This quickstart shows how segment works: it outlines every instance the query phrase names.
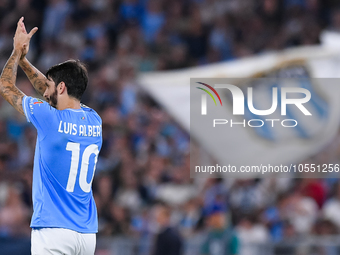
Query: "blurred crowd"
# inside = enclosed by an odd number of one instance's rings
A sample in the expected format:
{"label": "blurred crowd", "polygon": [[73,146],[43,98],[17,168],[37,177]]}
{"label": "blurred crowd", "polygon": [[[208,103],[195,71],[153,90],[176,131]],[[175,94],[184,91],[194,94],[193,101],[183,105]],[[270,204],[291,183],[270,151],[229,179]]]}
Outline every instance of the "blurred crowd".
{"label": "blurred crowd", "polygon": [[[318,44],[320,32],[325,28],[340,32],[340,6],[336,0],[108,0],[0,0],[0,66],[4,66],[12,50],[12,41],[17,21],[22,15],[28,31],[35,26],[40,28],[33,38],[27,58],[43,72],[53,65],[71,58],[78,59],[86,63],[89,71],[89,85],[82,102],[96,110],[103,119],[103,146],[99,157],[93,189],[99,215],[99,236],[128,236],[137,238],[142,243],[160,230],[163,226],[155,215],[160,205],[166,204],[165,214],[169,216],[169,225],[176,225],[182,238],[191,238],[197,234],[216,229],[232,229],[238,240],[234,241],[232,233],[229,237],[232,251],[243,255],[254,254],[245,244],[253,243],[264,244],[270,241],[279,242],[285,239],[297,240],[302,236],[310,234],[321,235],[338,234],[340,229],[340,186],[336,179],[262,179],[240,180],[210,179],[198,181],[190,178],[189,165],[189,135],[152,99],[139,87],[136,78],[139,72],[177,69],[229,60],[300,45]],[[30,236],[29,222],[32,212],[31,188],[32,184],[32,168],[36,136],[35,129],[6,102],[0,97],[0,236]],[[36,95],[24,73],[19,70],[17,84],[26,95]],[[202,247],[201,253],[210,254],[209,239]],[[238,243],[244,248],[237,252]]]}

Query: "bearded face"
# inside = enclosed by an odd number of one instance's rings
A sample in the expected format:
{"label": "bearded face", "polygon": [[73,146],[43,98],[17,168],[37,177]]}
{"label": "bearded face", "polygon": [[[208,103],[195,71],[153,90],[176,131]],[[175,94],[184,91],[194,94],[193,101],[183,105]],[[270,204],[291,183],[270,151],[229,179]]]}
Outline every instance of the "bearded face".
{"label": "bearded face", "polygon": [[58,97],[57,86],[53,80],[49,77],[48,78],[45,83],[46,89],[43,96],[46,100],[52,107],[57,108],[58,101]]}
{"label": "bearded face", "polygon": [[47,101],[52,107],[57,108],[58,99],[57,96],[57,87],[55,87],[55,89],[53,93],[48,97],[50,98],[47,98]]}

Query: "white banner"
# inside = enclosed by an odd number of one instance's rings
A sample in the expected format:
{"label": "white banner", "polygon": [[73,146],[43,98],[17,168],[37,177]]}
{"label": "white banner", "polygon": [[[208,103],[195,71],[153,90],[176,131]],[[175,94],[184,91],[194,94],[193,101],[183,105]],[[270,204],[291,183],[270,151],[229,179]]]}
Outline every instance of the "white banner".
{"label": "white banner", "polygon": [[[307,71],[310,78],[340,78],[340,35],[333,33],[322,33],[322,45],[318,46],[302,47],[288,49],[281,52],[273,52],[229,62],[218,63],[205,66],[173,71],[145,73],[139,75],[139,84],[161,105],[190,133],[190,78],[254,78],[265,77],[282,72],[297,72],[302,69]],[[333,82],[326,87],[324,82],[317,82],[316,88],[327,105],[327,118],[322,128],[316,126],[317,119],[312,119],[308,122],[301,124],[303,131],[309,133],[308,139],[297,136],[295,140],[289,139],[277,139],[269,146],[264,137],[260,135],[255,136],[251,130],[239,128],[237,137],[234,131],[231,137],[227,133],[216,142],[205,134],[201,129],[192,127],[190,135],[194,137],[220,164],[246,164],[256,162],[261,163],[261,156],[266,155],[270,163],[274,164],[279,162],[292,163],[297,163],[318,152],[336,136],[340,121],[340,86]],[[234,148],[228,151],[228,156],[220,147],[230,143]],[[284,137],[288,134],[274,134],[280,137]],[[220,111],[228,112],[227,108]],[[258,92],[257,97],[261,98]]]}

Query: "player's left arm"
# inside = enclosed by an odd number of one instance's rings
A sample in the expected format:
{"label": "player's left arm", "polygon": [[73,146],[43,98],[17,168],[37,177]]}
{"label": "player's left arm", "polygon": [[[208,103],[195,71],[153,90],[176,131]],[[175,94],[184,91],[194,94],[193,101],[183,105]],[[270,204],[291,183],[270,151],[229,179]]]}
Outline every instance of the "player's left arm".
{"label": "player's left arm", "polygon": [[0,81],[0,93],[3,98],[7,101],[18,111],[23,115],[25,115],[24,112],[22,104],[22,100],[25,95],[22,91],[15,86],[16,78],[17,74],[17,70],[21,54],[21,51],[17,49],[14,49],[10,57],[4,67],[1,74]]}
{"label": "player's left arm", "polygon": [[13,51],[10,57],[4,67],[0,77],[0,93],[3,98],[7,101],[18,111],[23,115],[25,115],[23,108],[22,102],[25,95],[22,91],[15,86],[18,65],[23,52],[24,48],[28,49],[30,39],[37,30],[37,28],[32,29],[28,35],[25,28],[23,22],[24,18],[22,16],[17,24],[15,35],[13,39]]}

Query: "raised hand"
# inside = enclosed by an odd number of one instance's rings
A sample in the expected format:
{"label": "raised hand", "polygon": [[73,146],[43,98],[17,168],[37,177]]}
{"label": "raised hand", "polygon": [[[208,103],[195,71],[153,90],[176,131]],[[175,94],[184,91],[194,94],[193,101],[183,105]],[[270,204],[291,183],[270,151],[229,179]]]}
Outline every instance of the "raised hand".
{"label": "raised hand", "polygon": [[46,84],[45,86],[47,80],[45,76],[27,60],[26,55],[29,49],[29,43],[31,38],[38,29],[37,27],[33,28],[28,34],[23,21],[24,20],[23,16],[18,22],[16,32],[14,38],[14,51],[16,51],[19,56],[19,64],[20,66],[27,76],[35,89],[42,96],[46,89]]}
{"label": "raised hand", "polygon": [[14,49],[14,50],[18,50],[21,52],[21,56],[20,59],[23,59],[26,55],[28,52],[29,48],[29,44],[30,40],[34,34],[38,29],[37,27],[33,28],[28,34],[27,32],[23,21],[25,17],[21,17],[18,22],[17,24],[17,28],[15,34],[13,43]]}

